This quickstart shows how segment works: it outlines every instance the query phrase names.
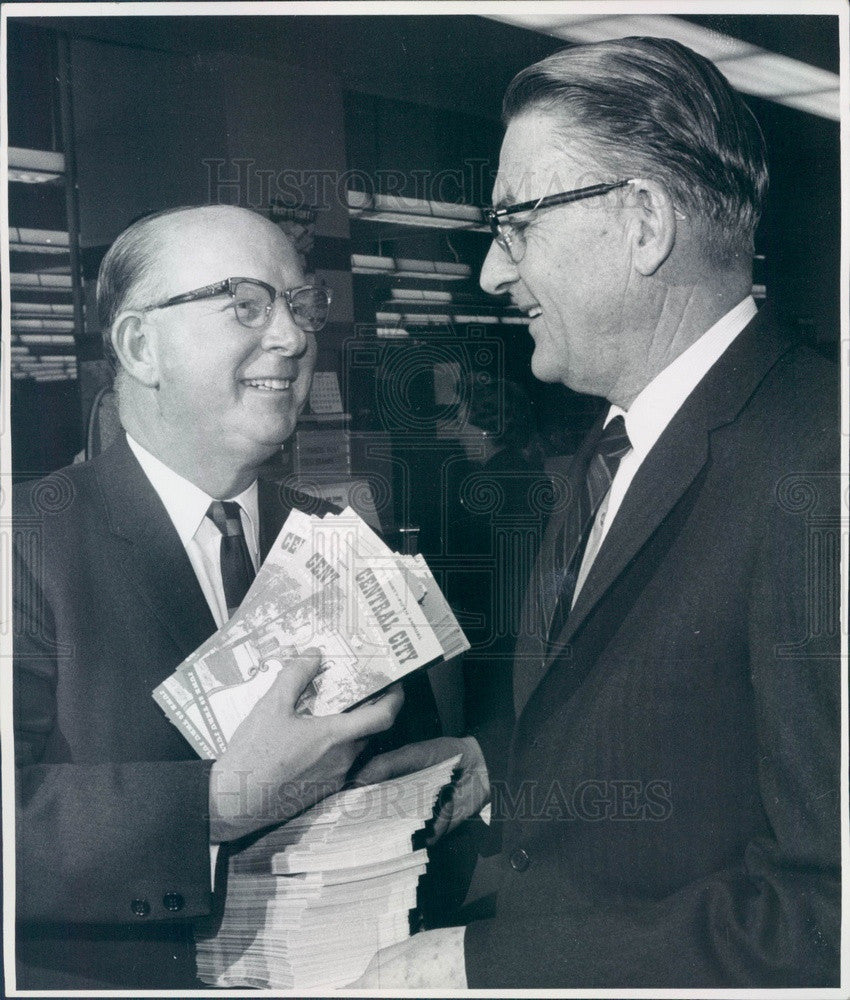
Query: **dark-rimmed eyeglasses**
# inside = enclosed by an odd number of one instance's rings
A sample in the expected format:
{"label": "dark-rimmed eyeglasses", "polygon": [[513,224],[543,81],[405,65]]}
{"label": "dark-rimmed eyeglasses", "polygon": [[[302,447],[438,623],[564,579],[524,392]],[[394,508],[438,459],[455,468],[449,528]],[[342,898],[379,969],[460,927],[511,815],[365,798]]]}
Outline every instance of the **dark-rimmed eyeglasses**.
{"label": "dark-rimmed eyeglasses", "polygon": [[295,324],[305,332],[318,333],[327,322],[332,295],[330,289],[322,285],[304,285],[289,289],[280,290],[258,279],[243,277],[231,277],[213,284],[174,296],[164,301],[142,308],[146,312],[225,295],[230,296],[236,319],[244,327],[251,329],[262,329],[269,321],[276,298],[284,298]]}
{"label": "dark-rimmed eyeglasses", "polygon": [[494,209],[485,209],[483,213],[495,241],[514,263],[520,263],[524,257],[526,246],[524,233],[525,225],[511,222],[507,217],[521,213],[535,213],[541,210],[599,196],[629,184],[631,179],[599,184],[541,197],[536,200],[528,201]]}

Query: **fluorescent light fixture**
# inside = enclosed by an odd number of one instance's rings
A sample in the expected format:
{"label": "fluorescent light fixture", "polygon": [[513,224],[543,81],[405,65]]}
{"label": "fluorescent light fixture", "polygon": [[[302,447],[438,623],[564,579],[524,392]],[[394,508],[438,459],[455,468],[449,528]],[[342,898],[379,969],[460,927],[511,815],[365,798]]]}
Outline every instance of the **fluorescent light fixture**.
{"label": "fluorescent light fixture", "polygon": [[9,349],[10,355],[12,358],[29,356],[29,349],[25,346],[11,345]]}
{"label": "fluorescent light fixture", "polygon": [[452,301],[452,294],[447,291],[443,291],[435,289],[403,289],[393,288],[391,291],[391,298],[403,301],[419,301],[433,303],[444,303]]}
{"label": "fluorescent light fixture", "polygon": [[61,253],[64,254],[69,252],[69,233],[61,231],[16,227],[10,227],[9,234],[10,250],[17,252]]}
{"label": "fluorescent light fixture", "polygon": [[[551,7],[541,15],[516,6],[510,15],[489,16],[496,20],[524,27],[573,42],[593,42],[635,35],[672,38],[691,48],[714,62],[733,87],[742,92],[839,121],[839,75],[826,70],[770,51],[717,31],[691,23],[675,16],[657,15],[577,16],[550,13]],[[815,94],[822,95],[816,99],[799,100],[807,95],[812,99]]]}
{"label": "fluorescent light fixture", "polygon": [[839,84],[837,75],[794,59],[756,48],[754,53],[742,58],[716,60],[717,66],[735,88],[745,93],[767,98],[780,98],[786,95],[821,92],[832,90],[838,91]]}
{"label": "fluorescent light fixture", "polygon": [[68,336],[53,334],[21,334],[16,337],[20,343],[25,345],[32,346],[41,345],[39,346],[54,345],[73,346],[75,342],[73,336]]}
{"label": "fluorescent light fixture", "polygon": [[42,303],[20,302],[13,301],[11,304],[12,318],[36,315],[42,318],[56,316],[73,317],[73,305],[69,303]]}
{"label": "fluorescent light fixture", "polygon": [[394,195],[371,194],[349,189],[347,196],[349,216],[369,221],[398,223],[403,225],[436,228],[460,229],[487,232],[489,228],[484,225],[481,209],[476,206],[408,198]]}
{"label": "fluorescent light fixture", "polygon": [[528,319],[518,316],[502,316],[491,314],[458,313],[453,315],[437,313],[405,313],[386,311],[377,311],[375,321],[379,324],[391,324],[411,326],[444,326],[454,324],[477,324],[498,325],[503,323],[514,324],[526,324]]}
{"label": "fluorescent light fixture", "polygon": [[39,382],[76,381],[77,377],[76,374],[68,373],[45,373],[43,374],[37,373],[33,375],[35,381]]}
{"label": "fluorescent light fixture", "polygon": [[71,275],[46,272],[11,272],[10,277],[11,288],[39,288],[55,290],[60,289],[71,289],[72,285]]}
{"label": "fluorescent light fixture", "polygon": [[836,120],[840,120],[840,92],[836,89],[822,92],[807,94],[787,95],[782,97],[779,103],[817,116]]}
{"label": "fluorescent light fixture", "polygon": [[384,325],[442,326],[450,324],[452,319],[449,315],[433,313],[399,313],[379,311],[376,315],[376,323]]}
{"label": "fluorescent light fixture", "polygon": [[73,332],[74,328],[73,320],[61,319],[46,319],[30,317],[20,318],[12,317],[12,330],[16,333],[22,331],[57,332]]}
{"label": "fluorescent light fixture", "polygon": [[76,356],[63,354],[28,354],[21,356],[16,356],[12,358],[13,363],[19,367],[46,366],[61,368],[75,367],[77,362]]}
{"label": "fluorescent light fixture", "polygon": [[9,147],[9,181],[24,183],[50,183],[60,180],[65,170],[64,154],[50,151],[28,149],[16,147]]}
{"label": "fluorescent light fixture", "polygon": [[384,327],[378,326],[376,329],[376,337],[383,339],[401,339],[409,337],[409,333],[406,329],[399,327]]}
{"label": "fluorescent light fixture", "polygon": [[466,315],[458,314],[454,316],[454,321],[458,323],[469,324],[500,324],[500,317],[493,315]]}
{"label": "fluorescent light fixture", "polygon": [[358,254],[351,254],[351,268],[353,273],[394,276],[400,276],[436,280],[462,280],[471,277],[471,267],[466,264],[438,261],[429,261]]}
{"label": "fluorescent light fixture", "polygon": [[69,370],[73,367],[63,363],[54,363],[46,359],[37,359],[33,358],[16,362],[15,366],[18,370],[27,371],[64,371]]}

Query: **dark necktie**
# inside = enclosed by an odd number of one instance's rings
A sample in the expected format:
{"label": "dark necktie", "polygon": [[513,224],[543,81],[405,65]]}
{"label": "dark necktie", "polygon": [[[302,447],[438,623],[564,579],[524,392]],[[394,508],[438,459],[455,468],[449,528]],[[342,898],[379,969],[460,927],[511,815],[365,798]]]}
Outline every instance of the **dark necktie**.
{"label": "dark necktie", "polygon": [[623,416],[617,415],[606,425],[588,464],[584,483],[572,516],[566,522],[563,530],[556,541],[555,564],[556,587],[558,596],[548,633],[550,642],[555,642],[569,615],[584,553],[599,509],[610,488],[622,458],[631,448]]}
{"label": "dark necktie", "polygon": [[220,550],[220,564],[225,596],[227,605],[228,617],[232,616],[243,600],[255,576],[255,571],[246,542],[243,530],[239,504],[235,502],[214,500],[210,505],[206,516],[211,519],[222,535]]}

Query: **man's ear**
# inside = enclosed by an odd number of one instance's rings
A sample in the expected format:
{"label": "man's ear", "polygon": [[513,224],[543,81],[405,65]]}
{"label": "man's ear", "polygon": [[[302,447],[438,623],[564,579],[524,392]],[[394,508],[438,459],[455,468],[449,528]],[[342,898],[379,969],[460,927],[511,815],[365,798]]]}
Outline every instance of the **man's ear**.
{"label": "man's ear", "polygon": [[144,313],[132,310],[128,310],[119,314],[113,324],[110,335],[111,344],[123,370],[132,378],[146,387],[157,388],[159,384],[159,370],[156,349],[155,334]]}
{"label": "man's ear", "polygon": [[638,272],[646,276],[654,274],[668,257],[676,241],[678,219],[683,217],[676,212],[672,199],[666,187],[654,180],[641,178],[630,181],[628,196],[633,212],[632,223],[633,245],[633,263]]}

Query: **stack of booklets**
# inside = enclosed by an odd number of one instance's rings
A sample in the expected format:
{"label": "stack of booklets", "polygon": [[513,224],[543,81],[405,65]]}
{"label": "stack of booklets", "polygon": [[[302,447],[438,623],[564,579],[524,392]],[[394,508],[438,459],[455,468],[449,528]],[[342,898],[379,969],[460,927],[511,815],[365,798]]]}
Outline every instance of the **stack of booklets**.
{"label": "stack of booklets", "polygon": [[426,870],[427,851],[416,848],[416,837],[432,814],[437,794],[449,782],[459,756],[423,770],[377,785],[348,789],[332,796],[229,857],[226,899],[220,924],[196,930],[198,977],[214,986],[304,990],[339,988],[358,980],[377,951],[408,938],[420,878]]}
{"label": "stack of booklets", "polygon": [[232,735],[293,655],[309,647],[319,647],[322,657],[321,671],[299,700],[296,711],[317,715],[335,714],[357,704],[413,670],[455,656],[470,647],[424,559],[393,553],[355,511],[350,508],[320,517],[292,510],[237,613],[152,693],[155,700],[203,758],[216,758],[225,750]]}

